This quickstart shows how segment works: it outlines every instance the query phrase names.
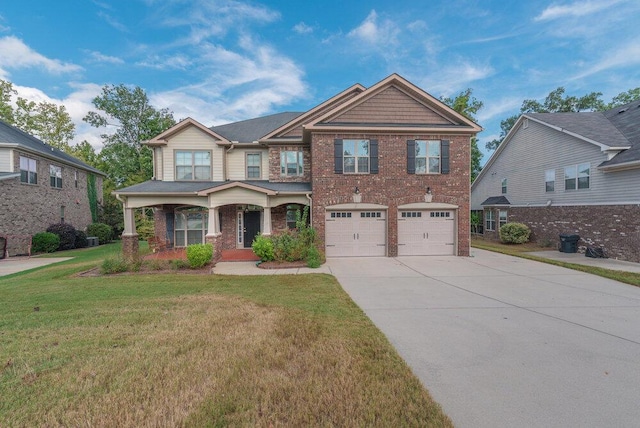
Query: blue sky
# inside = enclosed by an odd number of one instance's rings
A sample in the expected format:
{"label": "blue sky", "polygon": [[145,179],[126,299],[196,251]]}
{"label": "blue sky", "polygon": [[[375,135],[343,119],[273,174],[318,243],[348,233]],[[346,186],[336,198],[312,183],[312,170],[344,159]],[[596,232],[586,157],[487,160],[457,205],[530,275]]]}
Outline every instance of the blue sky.
{"label": "blue sky", "polygon": [[12,81],[22,97],[65,104],[77,126],[76,142],[86,139],[99,148],[99,131],[89,127],[80,120],[92,108],[91,101],[105,84],[138,85],[147,91],[155,107],[172,109],[177,120],[189,116],[208,126],[284,111],[305,111],[356,82],[369,87],[395,71],[435,96],[452,96],[469,87],[477,98],[485,103],[477,122],[486,129],[479,136],[481,145],[498,136],[500,120],[518,112],[524,98],[540,99],[560,85],[572,96],[600,90],[605,101],[621,92],[640,85],[640,1],[634,0],[532,1],[528,2],[452,0],[446,1],[326,1],[158,0],[124,0],[64,1],[36,0],[5,2],[0,5],[0,78]]}

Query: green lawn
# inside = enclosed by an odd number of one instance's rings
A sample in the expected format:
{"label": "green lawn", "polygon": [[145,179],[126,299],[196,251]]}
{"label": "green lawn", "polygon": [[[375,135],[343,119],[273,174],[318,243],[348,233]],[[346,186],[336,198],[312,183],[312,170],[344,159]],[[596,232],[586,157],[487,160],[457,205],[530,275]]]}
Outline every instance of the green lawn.
{"label": "green lawn", "polygon": [[73,255],[75,259],[29,272],[0,278],[0,426],[261,426],[452,426],[450,422],[387,341],[330,275],[302,275],[237,277],[189,274],[145,274],[79,278],[74,274],[98,265],[102,259],[119,253],[117,243],[96,248],[53,254],[57,256]]}

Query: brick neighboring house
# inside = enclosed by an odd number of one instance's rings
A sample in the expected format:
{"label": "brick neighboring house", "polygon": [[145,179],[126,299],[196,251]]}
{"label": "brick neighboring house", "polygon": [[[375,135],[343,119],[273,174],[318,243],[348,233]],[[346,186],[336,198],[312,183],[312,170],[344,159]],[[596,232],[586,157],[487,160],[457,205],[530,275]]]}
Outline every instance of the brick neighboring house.
{"label": "brick neighboring house", "polygon": [[154,180],[115,191],[125,208],[124,252],[132,257],[138,249],[132,210],[143,207],[155,207],[155,235],[178,247],[200,242],[214,242],[217,258],[223,249],[249,248],[257,233],[268,234],[295,226],[295,214],[306,206],[311,206],[311,221],[328,256],[469,255],[470,140],[481,128],[396,73],[369,88],[356,84],[306,112],[284,113],[208,128],[191,119],[186,119],[146,143],[154,152]]}
{"label": "brick neighboring house", "polygon": [[32,235],[45,231],[49,225],[63,221],[72,225],[77,229],[82,230],[92,223],[88,194],[88,175],[94,175],[98,200],[102,198],[102,179],[104,174],[73,157],[44,143],[36,138],[12,126],[0,121],[0,236],[6,238],[8,255],[28,254]]}
{"label": "brick neighboring house", "polygon": [[485,236],[498,240],[497,231],[501,224],[508,222],[523,222],[532,229],[532,240],[554,246],[558,244],[560,234],[576,234],[580,236],[579,248],[602,247],[609,257],[640,263],[640,100],[603,112],[561,113],[539,113],[522,115],[472,185],[472,209],[483,215]]}

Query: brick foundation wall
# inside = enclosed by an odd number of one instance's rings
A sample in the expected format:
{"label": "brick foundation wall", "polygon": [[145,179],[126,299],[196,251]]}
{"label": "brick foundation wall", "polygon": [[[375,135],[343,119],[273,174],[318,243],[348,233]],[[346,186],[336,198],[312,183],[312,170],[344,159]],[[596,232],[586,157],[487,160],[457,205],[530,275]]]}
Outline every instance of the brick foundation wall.
{"label": "brick foundation wall", "polygon": [[526,223],[532,230],[531,240],[540,243],[549,243],[554,246],[559,242],[559,234],[576,234],[580,236],[579,247],[582,252],[588,246],[603,247],[609,257],[635,262],[640,262],[640,207],[636,205],[617,205],[611,206],[534,207],[508,208],[508,221]]}
{"label": "brick foundation wall", "polygon": [[[420,135],[405,136],[401,135],[333,134],[313,134],[312,139],[312,151],[313,225],[317,229],[321,248],[325,246],[325,206],[353,202],[352,197],[354,189],[358,187],[362,196],[362,203],[374,203],[388,206],[388,256],[397,256],[397,206],[409,203],[423,202],[427,187],[432,187],[433,201],[458,205],[458,238],[457,247],[459,256],[468,256],[470,241],[470,141],[468,136]],[[334,174],[334,139],[348,139],[378,139],[379,174]],[[407,174],[407,143],[409,139],[433,139],[450,141],[450,174]]]}
{"label": "brick foundation wall", "polygon": [[134,235],[122,236],[122,246],[123,256],[125,260],[130,261],[137,261],[139,258],[139,238],[138,234],[132,234]]}
{"label": "brick foundation wall", "polygon": [[[16,151],[14,155],[14,171],[20,171],[20,155],[37,160],[37,184],[26,184],[21,182],[19,177],[0,181],[0,235],[7,237],[7,248],[10,256],[28,253],[32,235],[45,231],[48,226],[61,221],[61,206],[64,206],[64,221],[83,231],[92,221],[87,190],[87,172],[64,164],[31,154],[23,153]],[[62,189],[50,187],[49,165],[62,166]],[[96,176],[96,183],[98,199],[102,200],[102,177]],[[77,188],[75,184],[74,174],[77,170],[78,174]]]}

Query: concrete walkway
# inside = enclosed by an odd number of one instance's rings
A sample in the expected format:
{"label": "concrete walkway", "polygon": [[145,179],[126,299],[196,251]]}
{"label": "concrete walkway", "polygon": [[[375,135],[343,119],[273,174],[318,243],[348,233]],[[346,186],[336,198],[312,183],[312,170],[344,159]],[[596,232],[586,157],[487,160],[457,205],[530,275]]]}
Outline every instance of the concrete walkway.
{"label": "concrete walkway", "polygon": [[34,257],[9,257],[11,258],[0,259],[0,277],[23,271],[47,265],[72,259],[71,257],[44,258]]}
{"label": "concrete walkway", "polygon": [[576,264],[598,267],[615,270],[640,273],[640,263],[636,263],[607,258],[590,258],[581,253],[565,253],[557,251],[541,251],[525,253],[532,255],[553,260]]}

